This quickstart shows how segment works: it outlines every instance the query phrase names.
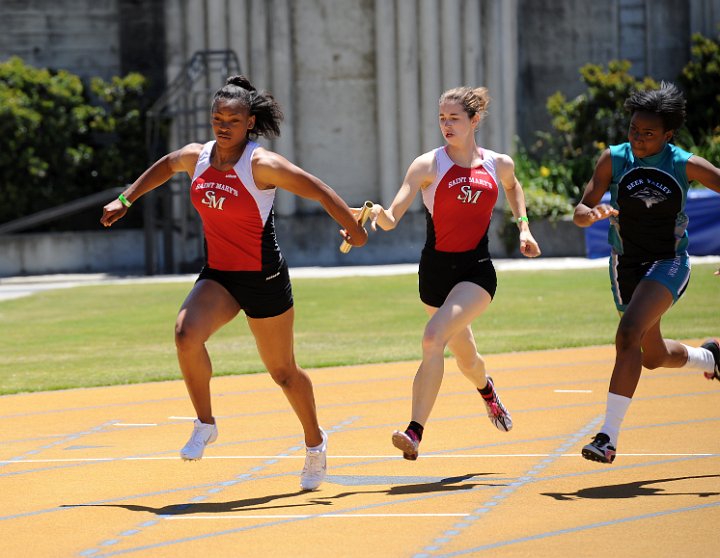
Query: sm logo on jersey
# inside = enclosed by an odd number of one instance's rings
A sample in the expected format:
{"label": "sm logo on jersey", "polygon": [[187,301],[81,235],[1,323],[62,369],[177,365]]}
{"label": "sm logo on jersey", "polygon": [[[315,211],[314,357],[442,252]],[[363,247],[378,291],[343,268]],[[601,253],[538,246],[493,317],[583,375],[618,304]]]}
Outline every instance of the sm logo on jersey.
{"label": "sm logo on jersey", "polygon": [[204,193],[204,197],[201,201],[201,203],[209,207],[214,209],[223,210],[223,204],[226,198],[224,197],[217,198],[214,191],[207,191]]}
{"label": "sm logo on jersey", "polygon": [[456,198],[464,204],[476,204],[479,198],[482,193],[482,190],[476,190],[474,193],[470,185],[463,185],[460,190],[460,194]]}

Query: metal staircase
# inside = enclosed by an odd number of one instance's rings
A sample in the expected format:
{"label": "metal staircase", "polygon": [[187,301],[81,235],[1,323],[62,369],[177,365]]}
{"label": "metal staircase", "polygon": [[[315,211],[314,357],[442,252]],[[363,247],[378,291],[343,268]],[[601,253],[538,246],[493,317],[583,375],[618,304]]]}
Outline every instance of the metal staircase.
{"label": "metal staircase", "polygon": [[[204,142],[212,139],[209,113],[212,96],[224,83],[228,76],[241,73],[239,59],[233,50],[205,50],[195,52],[161,96],[148,110],[146,142],[149,162],[154,162],[164,154],[192,142]],[[202,257],[204,244],[201,225],[187,194],[187,177],[178,176],[162,187],[144,196],[142,200],[145,235],[145,270],[148,275],[186,271],[185,266],[192,264]]]}

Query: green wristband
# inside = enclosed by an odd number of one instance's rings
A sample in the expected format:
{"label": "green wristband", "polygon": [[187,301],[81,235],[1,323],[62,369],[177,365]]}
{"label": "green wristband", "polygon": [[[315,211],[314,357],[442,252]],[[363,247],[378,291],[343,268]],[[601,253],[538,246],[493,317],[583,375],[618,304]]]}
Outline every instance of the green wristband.
{"label": "green wristband", "polygon": [[130,208],[132,204],[132,202],[130,202],[122,193],[117,197],[126,208]]}
{"label": "green wristband", "polygon": [[516,219],[516,222],[518,225],[523,222],[528,223],[529,223],[529,220],[527,216],[521,216]]}

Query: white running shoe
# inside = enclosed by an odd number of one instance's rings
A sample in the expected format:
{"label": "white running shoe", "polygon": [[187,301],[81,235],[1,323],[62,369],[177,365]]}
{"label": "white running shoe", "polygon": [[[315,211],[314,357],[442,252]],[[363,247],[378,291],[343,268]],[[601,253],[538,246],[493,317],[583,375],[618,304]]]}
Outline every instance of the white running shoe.
{"label": "white running shoe", "polygon": [[202,423],[199,419],[195,419],[193,432],[189,440],[180,452],[180,456],[183,460],[190,461],[198,460],[202,458],[205,447],[216,440],[218,436],[217,424],[210,424]]}
{"label": "white running shoe", "polygon": [[327,455],[327,435],[324,430],[320,428],[322,438],[322,442],[318,447],[312,448],[306,448],[306,455],[304,467],[302,471],[300,485],[303,490],[316,490],[325,478],[327,471],[327,465],[326,461]]}

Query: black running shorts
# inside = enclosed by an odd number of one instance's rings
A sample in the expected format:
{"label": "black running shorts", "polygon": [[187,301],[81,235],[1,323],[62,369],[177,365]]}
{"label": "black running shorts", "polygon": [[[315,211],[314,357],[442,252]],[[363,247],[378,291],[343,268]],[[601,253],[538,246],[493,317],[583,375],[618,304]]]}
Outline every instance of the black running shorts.
{"label": "black running shorts", "polygon": [[293,298],[287,262],[283,258],[275,269],[263,271],[221,271],[205,266],[200,273],[197,281],[209,279],[219,283],[233,296],[247,316],[251,318],[267,318],[281,315],[293,306]]}
{"label": "black running shorts", "polygon": [[452,288],[459,283],[464,281],[473,283],[486,290],[493,299],[497,288],[497,279],[495,269],[490,257],[476,251],[456,253],[423,250],[419,266],[419,289],[421,301],[430,306],[438,308],[444,303]]}

